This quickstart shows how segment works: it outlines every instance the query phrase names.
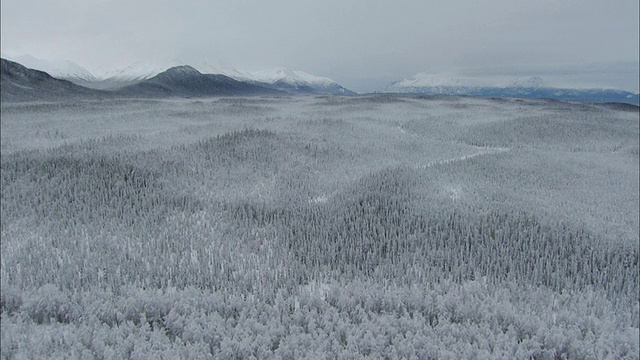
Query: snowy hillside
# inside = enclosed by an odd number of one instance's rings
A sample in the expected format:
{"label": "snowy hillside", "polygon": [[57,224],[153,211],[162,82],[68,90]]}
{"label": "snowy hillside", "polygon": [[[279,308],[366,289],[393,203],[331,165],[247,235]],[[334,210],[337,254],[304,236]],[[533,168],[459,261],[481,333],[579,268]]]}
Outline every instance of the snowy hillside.
{"label": "snowy hillside", "polygon": [[294,71],[284,68],[274,68],[250,73],[250,79],[256,82],[270,85],[279,90],[308,93],[329,94],[354,94],[353,92],[341,86],[333,80],[325,77],[321,77],[301,71]]}
{"label": "snowy hillside", "polygon": [[191,66],[183,65],[181,66],[173,67],[156,75],[152,78],[143,80],[135,84],[127,86],[115,91],[117,93],[129,96],[156,97],[205,97],[226,95],[231,96],[262,95],[283,95],[284,93],[274,89],[264,87],[247,82],[239,81],[224,75],[216,74],[204,74]]}
{"label": "snowy hillside", "polygon": [[278,82],[281,82],[293,85],[308,86],[321,87],[325,87],[337,84],[334,80],[327,78],[314,75],[301,71],[294,71],[284,68],[275,68],[254,72],[249,75],[253,80],[271,84]]}
{"label": "snowy hillside", "polygon": [[288,69],[284,68],[275,68],[273,69],[268,69],[255,72],[251,73],[252,80],[270,84],[274,84],[280,82],[292,85],[308,85],[308,83],[301,77],[294,72]]}
{"label": "snowy hillside", "polygon": [[136,62],[125,67],[113,69],[114,68],[99,68],[94,71],[98,80],[115,79],[130,81],[136,81],[148,79],[158,74],[163,71],[163,66],[149,63]]}
{"label": "snowy hillside", "polygon": [[[135,85],[141,94],[166,90],[181,94],[183,99],[118,98],[114,101],[2,103],[0,210],[0,268],[1,359],[638,359],[640,311],[638,151],[640,140],[637,107],[538,100],[507,100],[394,95],[225,97],[205,102],[193,98],[197,91],[224,90],[226,76],[203,74],[190,67],[177,67]],[[10,63],[0,67],[7,74],[1,83],[32,87],[30,72]],[[34,80],[49,78],[45,73],[32,71]]]}
{"label": "snowy hillside", "polygon": [[3,103],[10,102],[35,101],[48,101],[64,99],[93,98],[101,98],[107,94],[79,86],[67,80],[55,78],[45,72],[32,69],[15,62],[2,58],[0,70],[1,75],[0,88],[0,94]]}
{"label": "snowy hillside", "polygon": [[48,60],[42,59],[29,55],[21,55],[23,56],[11,57],[12,56],[3,57],[7,59],[18,63],[26,67],[31,69],[43,71],[54,77],[61,79],[80,79],[86,81],[93,81],[97,80],[91,72],[85,68],[69,60]]}

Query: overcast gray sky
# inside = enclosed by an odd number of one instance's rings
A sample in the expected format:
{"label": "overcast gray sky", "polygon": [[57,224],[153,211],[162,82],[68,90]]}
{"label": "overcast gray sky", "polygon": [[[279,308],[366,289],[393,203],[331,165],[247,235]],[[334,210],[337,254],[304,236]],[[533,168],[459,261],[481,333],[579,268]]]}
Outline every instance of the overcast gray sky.
{"label": "overcast gray sky", "polygon": [[[1,0],[1,46],[4,53],[16,55],[29,54],[43,58],[70,59],[90,69],[98,67],[121,67],[140,60],[160,61],[173,58],[206,60],[248,71],[281,66],[332,78],[347,87],[360,91],[377,90],[389,82],[412,76],[419,72],[498,71],[503,68],[516,73],[550,76],[562,69],[579,73],[599,74],[586,82],[638,91],[639,33],[638,0],[452,0],[448,1],[410,0],[381,1],[375,0],[231,0],[227,1],[183,0]],[[611,69],[613,79],[608,79],[607,70]]]}

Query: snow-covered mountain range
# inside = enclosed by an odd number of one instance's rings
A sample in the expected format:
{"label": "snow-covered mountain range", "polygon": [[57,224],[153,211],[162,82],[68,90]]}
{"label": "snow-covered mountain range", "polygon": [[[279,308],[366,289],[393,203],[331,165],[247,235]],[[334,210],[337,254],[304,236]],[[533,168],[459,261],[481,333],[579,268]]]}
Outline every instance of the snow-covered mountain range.
{"label": "snow-covered mountain range", "polygon": [[415,77],[390,83],[381,92],[390,93],[421,94],[430,95],[446,95],[492,97],[537,98],[607,102],[620,102],[638,104],[640,94],[616,89],[599,88],[583,89],[569,88],[555,85],[537,76],[518,78],[490,78],[458,76],[450,74],[435,74],[419,73]]}
{"label": "snow-covered mountain range", "polygon": [[221,96],[253,96],[257,95],[278,96],[287,94],[278,90],[246,82],[241,82],[224,75],[214,74],[204,74],[189,66],[183,66],[173,67],[150,78],[122,88],[108,91],[88,88],[75,84],[70,81],[56,78],[45,72],[27,68],[18,63],[2,58],[0,69],[1,74],[0,93],[3,102],[42,101],[54,101],[62,99],[164,98],[203,98]]}
{"label": "snow-covered mountain range", "polygon": [[540,77],[536,76],[520,78],[498,77],[489,78],[485,77],[462,76],[446,73],[418,73],[415,77],[394,82],[387,85],[384,90],[386,92],[398,92],[402,93],[411,92],[419,92],[426,89],[451,88],[490,88],[527,87],[552,87],[554,86]]}
{"label": "snow-covered mountain range", "polygon": [[[224,76],[241,84],[222,85],[226,80],[217,77],[218,84],[214,86],[212,77],[200,77],[199,79],[210,84],[203,87],[199,84],[192,84],[197,88],[233,93],[228,86],[244,90],[236,90],[241,92],[258,93],[255,88],[244,87],[245,84],[278,91],[275,93],[351,95],[355,93],[343,87],[332,79],[285,68],[276,68],[252,72],[244,72],[229,66],[197,60],[188,62],[177,58],[160,62],[137,62],[121,68],[101,68],[90,70],[69,60],[46,60],[27,55],[7,58],[32,69],[43,71],[58,79],[63,79],[88,88],[102,90],[117,90],[145,82],[175,67],[189,66],[202,75]],[[505,76],[478,76],[460,75],[453,73],[420,73],[413,77],[390,83],[381,91],[389,93],[494,97],[536,98],[614,102],[622,102],[636,104],[640,102],[640,94],[616,89],[604,88],[591,88],[585,89],[555,85],[538,76],[516,78]],[[197,78],[192,76],[191,81]]]}
{"label": "snow-covered mountain range", "polygon": [[189,66],[204,74],[224,75],[235,80],[291,93],[320,94],[355,94],[331,79],[314,75],[301,71],[294,71],[284,68],[276,68],[253,72],[244,72],[231,67],[204,61],[185,61],[179,58],[171,59],[167,61],[147,62],[136,62],[122,68],[96,68],[91,71],[71,61],[65,60],[46,60],[27,55],[15,57],[9,57],[10,60],[20,63],[29,68],[44,71],[57,78],[68,80],[79,85],[95,89],[108,90],[113,90],[136,84],[152,78],[168,69],[181,66]]}
{"label": "snow-covered mountain range", "polygon": [[487,82],[477,78],[458,76],[451,74],[440,74],[418,73],[415,77],[394,82],[389,84],[385,89],[385,91],[396,90],[399,92],[406,89],[418,88],[449,87],[467,87],[488,86]]}

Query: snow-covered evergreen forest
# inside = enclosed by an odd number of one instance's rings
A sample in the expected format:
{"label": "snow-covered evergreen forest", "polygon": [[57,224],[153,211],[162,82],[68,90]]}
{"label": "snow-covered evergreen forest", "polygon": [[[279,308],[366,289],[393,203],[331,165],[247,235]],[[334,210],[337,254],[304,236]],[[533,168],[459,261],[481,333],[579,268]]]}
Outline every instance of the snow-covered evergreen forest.
{"label": "snow-covered evergreen forest", "polygon": [[359,359],[639,359],[639,118],[638,107],[536,100],[371,95],[348,97],[231,98],[166,100],[114,100],[49,103],[1,103],[1,358],[156,359]]}

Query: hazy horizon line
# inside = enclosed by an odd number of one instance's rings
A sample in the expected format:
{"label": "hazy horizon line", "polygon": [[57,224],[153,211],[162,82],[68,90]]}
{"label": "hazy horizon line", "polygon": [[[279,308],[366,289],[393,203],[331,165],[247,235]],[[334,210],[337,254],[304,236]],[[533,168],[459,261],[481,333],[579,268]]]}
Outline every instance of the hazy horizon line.
{"label": "hazy horizon line", "polygon": [[[517,65],[494,67],[439,68],[430,71],[426,69],[413,74],[406,74],[402,78],[392,77],[388,74],[378,74],[378,76],[358,77],[341,76],[335,77],[302,69],[279,66],[252,67],[251,69],[240,69],[217,59],[183,59],[176,57],[158,60],[139,59],[124,66],[107,67],[103,65],[95,66],[88,66],[69,58],[48,58],[30,54],[15,55],[2,50],[0,57],[20,63],[21,58],[30,57],[34,60],[55,63],[68,62],[85,70],[99,81],[109,79],[103,75],[113,72],[120,71],[137,64],[161,72],[176,66],[188,65],[201,72],[203,63],[224,70],[233,71],[243,75],[252,75],[257,72],[281,68],[293,71],[302,71],[316,76],[328,78],[349,89],[361,93],[379,92],[392,83],[415,80],[424,75],[436,77],[441,76],[475,80],[483,86],[492,87],[503,87],[509,82],[536,77],[541,77],[549,88],[599,89],[612,89],[640,93],[640,80],[626,86],[618,86],[611,84],[629,75],[637,80],[640,78],[640,62],[629,61],[596,62],[585,64],[551,64]],[[636,74],[628,74],[635,70]],[[215,72],[202,72],[215,74]],[[42,71],[46,70],[34,68]]]}

